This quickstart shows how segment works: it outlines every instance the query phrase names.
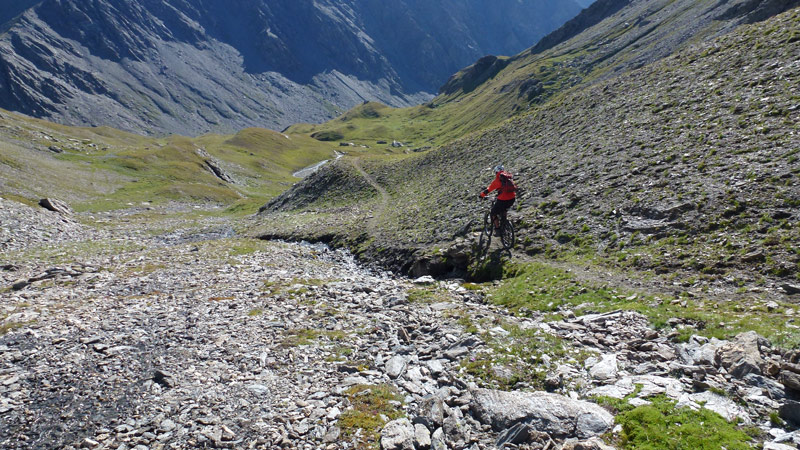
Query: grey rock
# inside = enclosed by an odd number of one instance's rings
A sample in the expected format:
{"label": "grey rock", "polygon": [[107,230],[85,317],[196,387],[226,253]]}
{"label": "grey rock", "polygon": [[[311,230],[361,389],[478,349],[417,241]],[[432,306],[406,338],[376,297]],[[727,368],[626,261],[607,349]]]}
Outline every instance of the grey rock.
{"label": "grey rock", "polygon": [[715,360],[718,365],[724,368],[732,375],[737,378],[742,378],[750,373],[762,374],[762,367],[766,364],[761,355],[761,348],[765,342],[764,338],[760,337],[755,331],[738,334],[733,341],[731,341],[721,346],[717,351]]}
{"label": "grey rock", "polygon": [[64,202],[56,199],[48,198],[44,198],[39,201],[39,205],[48,210],[64,215],[72,215],[73,213],[72,209]]}
{"label": "grey rock", "polygon": [[464,448],[469,441],[470,435],[469,427],[463,419],[454,415],[449,415],[444,421],[442,428],[445,437],[448,443],[458,448]]}
{"label": "grey rock", "polygon": [[385,372],[390,378],[395,379],[401,376],[405,372],[408,362],[409,362],[407,356],[397,355],[391,358],[386,362],[385,367]]}
{"label": "grey rock", "polygon": [[442,428],[438,428],[432,433],[431,440],[431,450],[447,450],[447,445],[445,439],[444,432]]}
{"label": "grey rock", "polygon": [[440,360],[430,360],[425,362],[425,366],[429,369],[432,375],[437,376],[444,372],[444,366]]}
{"label": "grey rock", "polygon": [[431,433],[429,429],[423,424],[418,423],[414,425],[415,436],[414,440],[415,446],[417,450],[428,450],[431,446]]}
{"label": "grey rock", "polygon": [[793,400],[784,400],[783,404],[779,407],[779,414],[781,418],[796,425],[800,425],[800,402]]}
{"label": "grey rock", "polygon": [[546,433],[538,431],[532,426],[526,423],[519,423],[500,433],[495,444],[498,449],[503,449],[506,445],[511,444],[519,445],[520,444],[528,444],[535,443],[539,445],[535,448],[546,448],[548,444],[552,443],[550,436]]}
{"label": "grey rock", "polygon": [[685,394],[678,400],[677,407],[688,407],[696,410],[702,408],[708,409],[719,414],[727,420],[732,421],[738,418],[745,424],[750,424],[751,420],[746,410],[741,406],[729,398],[717,394],[709,391],[693,394]]}
{"label": "grey rock", "polygon": [[590,368],[589,373],[593,379],[601,381],[608,381],[616,379],[618,373],[617,358],[617,354],[609,354],[607,355],[603,355],[600,361],[595,364]]}
{"label": "grey rock", "polygon": [[780,375],[780,379],[786,390],[793,391],[800,393],[800,374],[790,371],[786,370],[782,370]]}
{"label": "grey rock", "polygon": [[797,450],[797,446],[795,445],[788,445],[779,443],[771,442],[765,442],[763,448],[763,450]]}
{"label": "grey rock", "polygon": [[415,434],[415,428],[407,418],[402,418],[390,422],[386,424],[381,432],[380,444],[382,449],[387,450],[414,450]]}
{"label": "grey rock", "polygon": [[772,379],[756,374],[752,373],[745,376],[743,379],[748,385],[760,388],[767,393],[769,398],[774,399],[781,399],[785,397],[784,386]]}
{"label": "grey rock", "polygon": [[328,429],[323,438],[323,442],[328,443],[333,443],[338,442],[341,434],[341,429],[338,427],[332,427]]}
{"label": "grey rock", "polygon": [[572,437],[587,438],[607,432],[613,424],[613,416],[603,408],[595,404],[554,394],[541,392],[507,392],[483,389],[472,390],[473,400],[471,407],[474,414],[482,423],[490,425],[497,431],[502,431],[520,422],[528,422],[538,430],[559,438]]}
{"label": "grey rock", "polygon": [[251,384],[247,386],[247,389],[254,394],[259,395],[265,395],[269,393],[270,391],[269,387],[265,385],[261,384]]}
{"label": "grey rock", "polygon": [[464,357],[469,354],[469,348],[460,346],[448,349],[444,352],[444,356],[450,360],[458,360]]}
{"label": "grey rock", "polygon": [[604,442],[598,438],[592,438],[587,440],[568,440],[561,446],[560,450],[616,450],[615,447],[609,445]]}
{"label": "grey rock", "polygon": [[18,281],[17,281],[12,284],[12,288],[14,291],[18,291],[30,286],[31,283],[27,280],[20,280]]}
{"label": "grey rock", "polygon": [[792,295],[800,294],[800,285],[791,284],[787,283],[785,283],[781,285],[781,287],[787,294]]}
{"label": "grey rock", "polygon": [[167,432],[171,431],[175,429],[177,425],[176,426],[175,422],[170,419],[164,419],[160,424],[160,428],[165,431]]}
{"label": "grey rock", "polygon": [[441,397],[432,395],[424,398],[421,403],[420,408],[420,413],[432,422],[435,427],[441,427],[445,418],[445,409],[446,407]]}

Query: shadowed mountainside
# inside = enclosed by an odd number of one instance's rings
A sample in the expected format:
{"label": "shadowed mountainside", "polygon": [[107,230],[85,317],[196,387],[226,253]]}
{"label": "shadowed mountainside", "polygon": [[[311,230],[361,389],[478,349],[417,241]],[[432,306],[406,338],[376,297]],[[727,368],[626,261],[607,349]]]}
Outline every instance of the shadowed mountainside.
{"label": "shadowed mountainside", "polygon": [[2,21],[14,18],[0,37],[0,107],[67,124],[80,125],[108,125],[136,132],[194,134],[258,126],[280,129],[297,122],[326,120],[368,99],[396,106],[406,106],[426,101],[447,76],[487,52],[514,53],[578,13],[580,8],[576,3],[550,0],[445,2],[352,0],[344,1],[249,0],[227,3],[206,0],[160,1],[103,0],[95,3],[65,0],[4,4]]}

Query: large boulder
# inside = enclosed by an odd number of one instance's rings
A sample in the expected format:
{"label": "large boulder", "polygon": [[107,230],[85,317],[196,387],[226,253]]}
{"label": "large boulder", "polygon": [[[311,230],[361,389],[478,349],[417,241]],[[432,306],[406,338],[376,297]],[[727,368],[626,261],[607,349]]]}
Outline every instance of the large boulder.
{"label": "large boulder", "polygon": [[547,433],[556,438],[566,438],[575,437],[583,439],[602,434],[609,430],[613,424],[613,416],[607,411],[596,404],[545,392],[511,392],[483,389],[477,389],[472,392],[473,396],[470,406],[474,414],[482,423],[491,425],[495,431],[502,431],[522,422],[529,424],[536,430]]}
{"label": "large boulder", "polygon": [[732,375],[737,378],[742,378],[751,373],[762,375],[765,362],[761,355],[761,348],[769,345],[768,342],[754,331],[750,331],[738,335],[731,341],[723,345],[717,350],[715,362],[720,366],[724,368]]}

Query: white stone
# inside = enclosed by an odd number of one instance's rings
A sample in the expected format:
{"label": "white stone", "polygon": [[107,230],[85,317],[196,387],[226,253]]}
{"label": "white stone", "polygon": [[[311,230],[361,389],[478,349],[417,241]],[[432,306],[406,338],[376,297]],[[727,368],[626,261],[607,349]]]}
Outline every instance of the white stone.
{"label": "white stone", "polygon": [[592,378],[599,381],[610,381],[616,379],[618,375],[617,354],[608,354],[602,356],[602,359],[590,368],[589,373]]}

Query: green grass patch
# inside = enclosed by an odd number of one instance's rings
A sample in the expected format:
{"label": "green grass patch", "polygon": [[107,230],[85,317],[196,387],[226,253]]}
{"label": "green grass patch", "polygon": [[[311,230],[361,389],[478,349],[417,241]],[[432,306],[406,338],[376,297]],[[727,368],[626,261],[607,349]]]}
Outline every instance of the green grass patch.
{"label": "green grass patch", "polygon": [[671,449],[714,450],[724,448],[730,450],[748,450],[752,448],[750,444],[753,438],[735,423],[730,423],[718,414],[705,408],[695,411],[689,408],[676,408],[676,402],[660,396],[649,399],[652,403],[624,411],[616,416],[616,421],[622,426],[621,443],[622,449],[651,450]]}
{"label": "green grass patch", "polygon": [[0,336],[4,335],[9,332],[23,327],[27,324],[23,323],[16,322],[10,321],[12,322],[7,322],[0,325]]}
{"label": "green grass patch", "polygon": [[281,345],[284,347],[294,347],[311,345],[321,340],[326,339],[335,342],[341,342],[347,338],[347,334],[342,331],[334,331],[311,329],[296,329],[292,330],[288,330],[284,339]]}
{"label": "green grass patch", "polygon": [[379,449],[380,431],[387,422],[405,416],[400,408],[402,397],[393,386],[384,384],[382,385],[357,385],[344,392],[351,405],[339,418],[338,424],[342,432],[342,436],[346,441],[357,440],[356,449]]}
{"label": "green grass patch", "polygon": [[617,289],[591,282],[579,280],[572,272],[543,263],[536,262],[510,265],[505,270],[505,278],[499,286],[489,290],[487,297],[491,303],[506,307],[517,314],[527,316],[537,312],[554,313],[570,310],[577,314],[599,313],[620,310],[636,311],[648,317],[653,326],[658,329],[667,327],[669,319],[678,318],[684,322],[677,328],[679,341],[687,339],[693,334],[722,339],[728,339],[740,333],[752,330],[767,338],[775,345],[785,348],[800,348],[800,329],[793,328],[779,309],[774,312],[754,311],[743,308],[740,302],[728,301],[716,301],[702,298],[674,297]]}

